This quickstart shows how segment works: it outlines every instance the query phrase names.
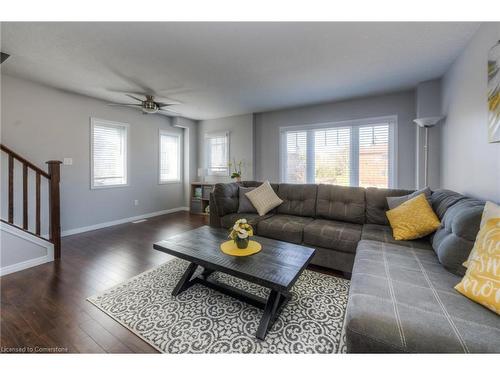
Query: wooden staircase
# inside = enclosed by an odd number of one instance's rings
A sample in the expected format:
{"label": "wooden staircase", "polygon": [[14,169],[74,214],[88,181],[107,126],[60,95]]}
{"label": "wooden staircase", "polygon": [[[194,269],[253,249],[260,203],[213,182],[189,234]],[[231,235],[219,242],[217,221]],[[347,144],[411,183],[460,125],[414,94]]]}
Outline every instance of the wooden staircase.
{"label": "wooden staircase", "polygon": [[[61,161],[55,160],[47,161],[48,167],[48,173],[4,145],[0,143],[0,148],[8,157],[8,210],[7,219],[1,218],[1,221],[47,241],[51,242],[54,246],[54,258],[58,260],[61,256],[61,239],[60,216],[60,167]],[[22,165],[22,226],[16,225],[14,221],[14,161],[19,161]],[[47,179],[48,185],[49,228],[48,238],[42,237],[41,232],[41,184],[42,178]],[[29,199],[28,188],[28,169],[34,170],[35,174],[35,229],[30,231],[28,221],[29,217],[28,210],[29,208],[28,203]]]}

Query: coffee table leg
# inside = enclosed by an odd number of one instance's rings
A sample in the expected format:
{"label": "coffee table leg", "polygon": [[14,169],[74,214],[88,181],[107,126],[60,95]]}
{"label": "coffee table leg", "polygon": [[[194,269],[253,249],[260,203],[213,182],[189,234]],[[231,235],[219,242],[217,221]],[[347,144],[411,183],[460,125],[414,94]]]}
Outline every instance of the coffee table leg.
{"label": "coffee table leg", "polygon": [[264,310],[256,335],[257,339],[264,340],[271,323],[273,322],[281,299],[281,295],[278,291],[271,290],[266,304]]}
{"label": "coffee table leg", "polygon": [[207,268],[206,267],[202,273],[201,273],[200,277],[204,279],[208,279],[208,277],[215,271]]}
{"label": "coffee table leg", "polygon": [[197,264],[191,263],[190,263],[188,267],[180,279],[175,287],[172,292],[172,296],[176,296],[192,286],[191,279],[191,278],[195,271],[197,267]]}

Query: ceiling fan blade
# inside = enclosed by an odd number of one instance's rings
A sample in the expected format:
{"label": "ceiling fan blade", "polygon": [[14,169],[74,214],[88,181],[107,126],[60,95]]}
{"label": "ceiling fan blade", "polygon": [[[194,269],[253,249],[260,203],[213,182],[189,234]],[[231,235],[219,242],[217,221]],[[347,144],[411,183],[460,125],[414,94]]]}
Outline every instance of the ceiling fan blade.
{"label": "ceiling fan blade", "polygon": [[177,101],[169,101],[167,102],[155,102],[156,105],[161,108],[162,107],[174,105],[176,105],[183,104]]}
{"label": "ceiling fan blade", "polygon": [[126,93],[125,95],[131,98],[141,102],[141,104],[144,100],[137,97],[133,95]]}
{"label": "ceiling fan blade", "polygon": [[142,104],[138,104],[122,103],[107,103],[108,106],[116,106],[133,107],[142,107]]}
{"label": "ceiling fan blade", "polygon": [[172,111],[167,109],[160,109],[159,112],[160,113],[170,116],[181,116],[181,114],[177,112]]}

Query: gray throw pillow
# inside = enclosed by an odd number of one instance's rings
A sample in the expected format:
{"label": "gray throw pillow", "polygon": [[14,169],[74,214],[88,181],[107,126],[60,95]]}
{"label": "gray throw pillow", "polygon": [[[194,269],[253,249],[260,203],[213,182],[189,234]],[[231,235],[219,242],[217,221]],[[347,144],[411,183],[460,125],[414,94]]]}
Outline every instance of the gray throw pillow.
{"label": "gray throw pillow", "polygon": [[389,209],[393,209],[397,207],[403,203],[423,193],[428,200],[431,195],[431,191],[429,187],[426,187],[422,189],[410,194],[402,196],[396,197],[386,197]]}
{"label": "gray throw pillow", "polygon": [[251,202],[245,194],[255,189],[255,187],[245,187],[239,186],[239,202],[238,213],[257,213],[257,211]]}

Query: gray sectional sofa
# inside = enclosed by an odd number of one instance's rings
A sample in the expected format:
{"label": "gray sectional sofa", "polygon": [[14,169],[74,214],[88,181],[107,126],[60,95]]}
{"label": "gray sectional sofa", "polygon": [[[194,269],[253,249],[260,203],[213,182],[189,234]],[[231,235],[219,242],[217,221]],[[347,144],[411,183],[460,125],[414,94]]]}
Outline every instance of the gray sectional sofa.
{"label": "gray sectional sofa", "polygon": [[345,322],[347,352],[398,352],[402,353],[421,352],[500,352],[500,319],[498,315],[461,295],[453,289],[465,271],[462,265],[471,250],[478,230],[484,202],[447,190],[441,190],[431,193],[430,201],[442,224],[434,234],[423,239],[408,241],[395,241],[385,213],[388,209],[386,198],[390,196],[401,196],[413,192],[408,190],[347,187],[331,185],[297,184],[270,184],[284,203],[262,218],[255,212],[238,212],[240,195],[245,193],[243,188],[259,186],[260,182],[249,181],[240,183],[216,184],[210,198],[210,226],[229,228],[237,218],[246,218],[254,227],[257,235],[295,243],[301,243],[317,249],[312,264],[351,273],[351,284]]}

